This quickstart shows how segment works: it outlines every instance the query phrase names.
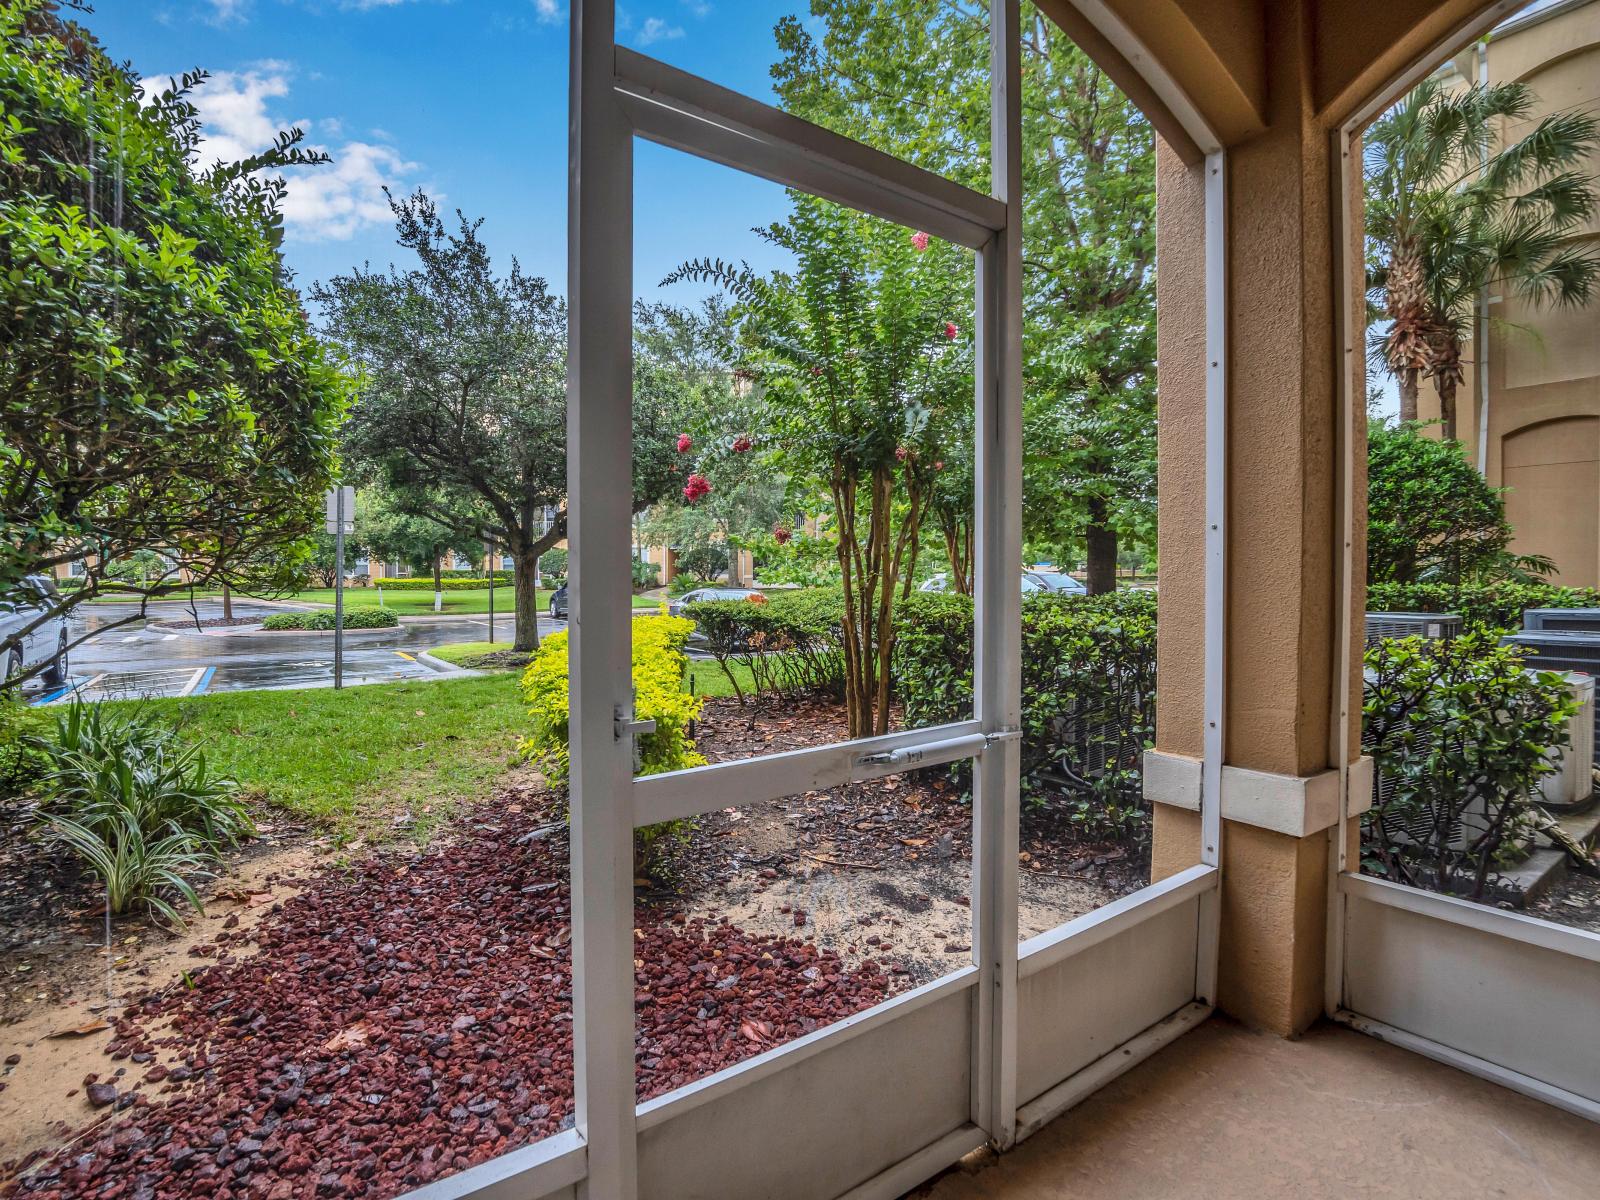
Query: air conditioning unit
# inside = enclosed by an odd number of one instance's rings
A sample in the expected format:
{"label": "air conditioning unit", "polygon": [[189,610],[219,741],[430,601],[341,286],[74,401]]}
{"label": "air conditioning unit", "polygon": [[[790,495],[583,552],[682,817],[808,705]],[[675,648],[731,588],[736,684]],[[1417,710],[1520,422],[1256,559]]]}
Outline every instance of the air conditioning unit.
{"label": "air conditioning unit", "polygon": [[[1546,631],[1526,631],[1504,637],[1501,644],[1521,647],[1529,657],[1529,666],[1537,669],[1580,674],[1594,677],[1600,674],[1600,633],[1550,630]],[[1594,757],[1600,750],[1600,728],[1592,722],[1588,743],[1591,748],[1590,762],[1600,767],[1600,760]],[[1600,722],[1600,707],[1595,708],[1594,722]]]}
{"label": "air conditioning unit", "polygon": [[1570,746],[1551,755],[1557,771],[1541,780],[1539,802],[1556,813],[1583,809],[1593,796],[1596,731],[1596,679],[1592,676],[1570,671],[1566,676],[1573,697],[1580,706],[1569,722]]}
{"label": "air conditioning unit", "polygon": [[1546,608],[1526,610],[1522,616],[1525,631],[1559,631],[1582,632],[1600,635],[1600,608]]}
{"label": "air conditioning unit", "polygon": [[1449,640],[1461,634],[1465,622],[1461,615],[1450,613],[1390,612],[1366,612],[1365,617],[1365,644],[1370,647],[1382,639],[1401,638],[1416,636],[1432,640]]}

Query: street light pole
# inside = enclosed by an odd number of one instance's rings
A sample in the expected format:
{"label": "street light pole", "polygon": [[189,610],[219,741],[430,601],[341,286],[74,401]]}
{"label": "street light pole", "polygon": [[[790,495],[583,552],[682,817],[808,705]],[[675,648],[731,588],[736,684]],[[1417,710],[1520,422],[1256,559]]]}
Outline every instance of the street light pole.
{"label": "street light pole", "polygon": [[488,640],[491,645],[495,643],[495,605],[494,601],[495,591],[496,559],[493,543],[491,539],[488,543],[488,585],[489,589],[488,604],[488,621],[489,629]]}

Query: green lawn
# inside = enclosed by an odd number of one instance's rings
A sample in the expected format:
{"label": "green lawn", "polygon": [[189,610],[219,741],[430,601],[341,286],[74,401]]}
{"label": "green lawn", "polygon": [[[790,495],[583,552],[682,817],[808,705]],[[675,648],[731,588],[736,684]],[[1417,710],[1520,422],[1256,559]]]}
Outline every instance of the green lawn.
{"label": "green lawn", "polygon": [[[432,590],[398,590],[387,588],[383,590],[383,606],[401,615],[426,615],[434,612],[434,595]],[[446,614],[483,614],[488,612],[488,588],[442,592],[442,612]],[[343,596],[347,607],[378,607],[378,588],[372,587],[347,587]],[[333,605],[335,593],[333,588],[306,590],[284,598],[296,602]],[[495,609],[497,618],[504,613],[509,619],[514,607],[514,593],[511,585],[497,586],[495,592]],[[662,601],[633,596],[632,602],[635,609],[657,607]],[[548,612],[550,591],[542,588],[537,595],[540,612]]]}
{"label": "green lawn", "polygon": [[[516,760],[518,739],[527,733],[527,717],[513,675],[498,674],[347,688],[220,693],[199,697],[133,701],[180,723],[185,735],[204,744],[210,769],[238,780],[246,791],[334,831],[343,838],[392,838],[398,832],[421,839],[461,801],[487,796],[494,779]],[[397,827],[394,819],[408,816],[413,824]]]}

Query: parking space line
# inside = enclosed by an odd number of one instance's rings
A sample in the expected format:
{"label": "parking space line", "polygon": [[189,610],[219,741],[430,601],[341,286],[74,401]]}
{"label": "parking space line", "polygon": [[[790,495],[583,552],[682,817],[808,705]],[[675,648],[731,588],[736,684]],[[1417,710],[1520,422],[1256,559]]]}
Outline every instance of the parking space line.
{"label": "parking space line", "polygon": [[170,633],[163,636],[161,639],[164,642],[172,641],[177,639],[178,635],[174,633]]}
{"label": "parking space line", "polygon": [[142,635],[140,634],[131,634],[120,639],[123,644],[139,641]]}
{"label": "parking space line", "polygon": [[33,706],[40,706],[58,701],[80,691],[85,691],[105,678],[105,673],[100,673],[42,698],[35,702]]}
{"label": "parking space line", "polygon": [[395,650],[394,653],[406,660],[412,662],[416,661],[414,657],[402,651]]}
{"label": "parking space line", "polygon": [[187,682],[177,694],[179,697],[202,694],[215,671],[215,666],[198,668],[194,671]]}

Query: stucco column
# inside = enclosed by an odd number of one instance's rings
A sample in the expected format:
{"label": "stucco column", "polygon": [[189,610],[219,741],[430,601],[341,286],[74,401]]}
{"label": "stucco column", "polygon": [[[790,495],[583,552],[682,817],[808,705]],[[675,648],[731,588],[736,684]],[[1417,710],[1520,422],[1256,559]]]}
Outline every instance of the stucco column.
{"label": "stucco column", "polygon": [[[1329,130],[1312,113],[1310,39],[1293,4],[1267,7],[1268,128],[1227,153],[1229,307],[1228,540],[1228,636],[1223,786],[1223,902],[1219,1008],[1251,1023],[1288,1035],[1307,1026],[1322,1011],[1329,838],[1343,808],[1331,726],[1339,642],[1337,567],[1343,552],[1338,481],[1339,383]],[[1155,874],[1158,878],[1198,862],[1198,768],[1203,724],[1202,553],[1204,530],[1204,244],[1203,167],[1187,165],[1164,146],[1158,154],[1160,688],[1156,754],[1147,773],[1147,792],[1156,803]]]}

